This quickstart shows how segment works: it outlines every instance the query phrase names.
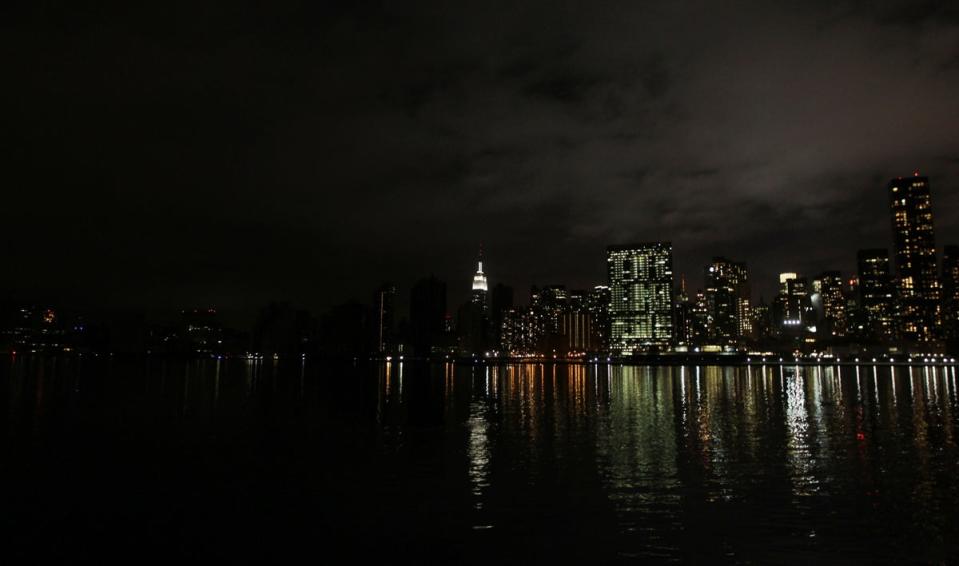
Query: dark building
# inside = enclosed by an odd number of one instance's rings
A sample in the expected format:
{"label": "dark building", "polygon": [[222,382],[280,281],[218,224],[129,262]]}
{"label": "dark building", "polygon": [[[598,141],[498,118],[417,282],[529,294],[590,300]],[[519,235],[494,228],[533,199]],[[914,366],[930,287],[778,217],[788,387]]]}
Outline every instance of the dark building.
{"label": "dark building", "polygon": [[[328,357],[353,357],[366,354],[371,351],[370,332],[376,333],[376,325],[371,323],[372,309],[355,301],[351,301],[333,307],[322,316],[319,325],[318,352]],[[272,323],[267,328],[274,326],[278,329],[269,331],[279,337],[273,340],[279,343],[290,343],[290,336],[296,336],[296,330],[290,330],[288,313],[283,313],[278,323]]]}
{"label": "dark building", "polygon": [[610,327],[609,309],[611,296],[609,287],[605,285],[596,285],[589,291],[586,299],[587,303],[587,308],[591,315],[592,319],[593,344],[596,351],[608,351],[609,347]]}
{"label": "dark building", "polygon": [[447,334],[446,328],[447,306],[447,288],[445,283],[434,276],[416,281],[411,289],[410,294],[410,343],[414,355],[426,357],[434,353],[434,348],[440,349],[449,345],[446,340]]}
{"label": "dark building", "polygon": [[672,247],[670,242],[653,242],[640,244],[613,246],[607,248],[608,281],[611,292],[610,314],[611,326],[611,350],[617,354],[626,355],[641,352],[667,351],[673,343],[672,291],[673,287],[672,266]]}
{"label": "dark building", "polygon": [[896,336],[894,291],[890,273],[889,257],[887,249],[868,249],[859,251],[857,256],[858,278],[857,285],[859,290],[857,331],[860,337],[871,340],[886,342],[893,340]]}
{"label": "dark building", "polygon": [[500,283],[495,285],[491,293],[491,311],[490,315],[491,325],[492,342],[497,348],[501,348],[502,339],[501,332],[505,313],[514,308],[514,292],[513,288]]}
{"label": "dark building", "polygon": [[[943,302],[942,311],[943,315],[944,335],[952,345],[959,341],[959,246],[947,245],[943,249],[942,270]],[[955,352],[954,346],[951,351]]]}
{"label": "dark building", "polygon": [[391,283],[384,283],[374,293],[372,319],[374,326],[374,351],[380,354],[392,353],[396,347],[395,330],[395,305],[396,287]]}
{"label": "dark building", "polygon": [[749,332],[750,323],[748,314],[749,310],[749,289],[747,268],[744,263],[731,261],[721,257],[714,257],[710,266],[705,268],[705,292],[708,321],[708,338],[711,343],[723,346],[731,346],[740,344]]}
{"label": "dark building", "polygon": [[928,343],[937,340],[941,324],[941,290],[938,276],[929,181],[917,172],[911,177],[893,179],[888,186],[892,223],[898,311],[897,324],[900,339],[910,342]]}
{"label": "dark building", "polygon": [[560,353],[566,348],[561,316],[570,310],[570,295],[564,285],[548,285],[539,290],[531,293],[531,302],[530,307],[531,313],[535,319],[535,326],[538,331],[536,336],[537,348],[541,353]]}
{"label": "dark building", "polygon": [[675,289],[673,309],[674,320],[673,324],[674,330],[674,338],[677,346],[686,347],[690,346],[693,342],[694,336],[694,330],[693,311],[694,303],[691,302],[686,290],[685,277],[681,277],[679,286]]}
{"label": "dark building", "polygon": [[180,338],[185,342],[185,351],[189,353],[206,354],[217,352],[223,345],[223,329],[218,320],[216,308],[196,308],[181,310]]}
{"label": "dark building", "polygon": [[[288,354],[312,352],[316,350],[317,335],[319,331],[317,323],[307,310],[295,308],[286,302],[270,304],[261,310],[254,324],[253,339],[254,351],[264,353]],[[351,332],[351,324],[345,320],[341,319],[328,324],[327,330],[330,336],[329,345],[335,344]],[[365,350],[365,344],[350,348],[350,353],[358,353]],[[359,338],[359,342],[366,342],[362,333]],[[360,321],[365,320],[365,315],[357,315]],[[341,353],[347,353],[345,347]]]}
{"label": "dark building", "polygon": [[759,303],[754,306],[750,309],[751,329],[751,336],[757,343],[765,345],[773,338],[772,325],[769,306],[761,296]]}

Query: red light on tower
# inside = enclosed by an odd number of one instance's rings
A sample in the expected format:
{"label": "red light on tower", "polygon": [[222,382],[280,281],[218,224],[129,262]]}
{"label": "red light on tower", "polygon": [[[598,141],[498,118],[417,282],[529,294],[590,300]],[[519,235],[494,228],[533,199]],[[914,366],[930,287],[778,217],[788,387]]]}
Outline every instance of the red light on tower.
{"label": "red light on tower", "polygon": [[920,176],[920,171],[918,168],[914,170],[914,176],[916,177]]}

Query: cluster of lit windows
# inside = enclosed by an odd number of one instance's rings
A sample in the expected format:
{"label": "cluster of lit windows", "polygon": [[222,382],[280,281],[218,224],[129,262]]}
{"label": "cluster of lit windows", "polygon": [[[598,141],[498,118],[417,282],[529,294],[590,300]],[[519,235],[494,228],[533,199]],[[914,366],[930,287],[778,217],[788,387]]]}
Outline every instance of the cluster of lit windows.
{"label": "cluster of lit windows", "polygon": [[611,300],[610,316],[611,324],[611,347],[620,353],[632,353],[652,347],[667,347],[672,339],[672,249],[669,243],[651,243],[632,246],[611,247],[608,251],[608,271]]}

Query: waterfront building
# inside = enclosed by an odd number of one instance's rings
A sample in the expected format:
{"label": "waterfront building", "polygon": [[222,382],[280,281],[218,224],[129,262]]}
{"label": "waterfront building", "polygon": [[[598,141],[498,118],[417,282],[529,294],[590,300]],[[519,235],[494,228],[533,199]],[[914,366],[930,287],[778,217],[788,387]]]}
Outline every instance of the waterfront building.
{"label": "waterfront building", "polygon": [[860,334],[865,338],[882,341],[891,341],[896,337],[894,289],[891,278],[889,257],[887,249],[867,249],[858,251],[857,258],[858,275],[857,284],[859,295],[859,323],[862,327]]}
{"label": "waterfront building", "polygon": [[642,352],[654,352],[668,350],[673,340],[672,301],[672,245],[668,242],[652,242],[632,245],[610,246],[607,250],[608,281],[611,292],[610,314],[611,328],[611,349],[615,354],[627,355]]}
{"label": "waterfront building", "polygon": [[839,271],[828,271],[821,274],[812,281],[813,293],[811,300],[817,312],[819,331],[820,337],[842,337],[846,335],[847,321],[846,299],[843,287],[844,282]]}
{"label": "waterfront building", "polygon": [[943,249],[942,270],[943,302],[942,307],[944,332],[944,336],[952,342],[959,341],[959,246],[947,245]]}
{"label": "waterfront building", "polygon": [[395,303],[396,287],[391,283],[385,283],[375,290],[373,300],[373,320],[375,336],[375,351],[380,354],[385,354],[393,351],[395,344]]}
{"label": "waterfront building", "polygon": [[605,285],[597,285],[590,290],[587,296],[587,309],[592,318],[591,330],[593,334],[593,342],[595,350],[605,351],[609,349],[610,326],[609,312],[611,296],[609,286]]}
{"label": "waterfront building", "polygon": [[732,261],[721,257],[714,257],[711,264],[705,268],[705,291],[708,325],[707,331],[709,340],[713,345],[730,346],[740,344],[748,334],[751,323],[748,316],[750,295],[747,269],[745,263]]}
{"label": "waterfront building", "polygon": [[893,249],[898,307],[897,318],[897,327],[900,339],[914,343],[925,343],[937,341],[941,325],[941,289],[938,275],[929,182],[928,177],[920,176],[917,170],[912,177],[896,178],[889,182],[888,188],[893,236]]}

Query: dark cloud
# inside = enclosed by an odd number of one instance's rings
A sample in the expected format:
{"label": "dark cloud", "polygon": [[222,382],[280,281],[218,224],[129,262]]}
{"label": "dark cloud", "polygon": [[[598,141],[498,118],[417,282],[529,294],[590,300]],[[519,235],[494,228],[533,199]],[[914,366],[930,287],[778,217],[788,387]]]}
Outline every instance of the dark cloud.
{"label": "dark cloud", "polygon": [[433,272],[448,280],[455,299],[465,297],[474,253],[482,241],[491,278],[524,288],[532,283],[592,284],[604,279],[604,246],[634,240],[673,240],[677,267],[695,288],[710,255],[725,255],[749,263],[758,292],[771,293],[777,271],[852,270],[856,248],[889,245],[884,182],[919,167],[931,176],[939,243],[957,242],[959,90],[959,18],[952,2],[709,3],[688,1],[654,5],[639,3],[272,3],[254,8],[239,3],[43,4],[3,8],[1,45],[9,87],[0,95],[10,117],[3,143],[8,199],[0,214],[13,265],[5,292],[19,297],[42,291],[97,302],[215,303],[240,309],[270,298],[289,299],[319,308],[352,296],[363,299],[382,278],[407,282]]}

